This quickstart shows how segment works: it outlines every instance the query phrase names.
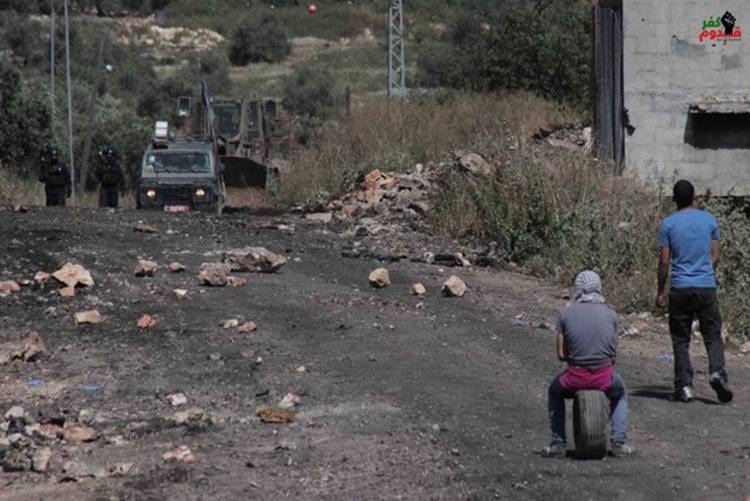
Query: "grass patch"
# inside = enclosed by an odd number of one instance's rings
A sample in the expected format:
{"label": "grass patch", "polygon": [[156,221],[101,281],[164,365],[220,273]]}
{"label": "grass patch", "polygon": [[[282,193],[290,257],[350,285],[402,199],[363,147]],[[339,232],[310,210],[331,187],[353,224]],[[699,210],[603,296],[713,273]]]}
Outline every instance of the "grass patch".
{"label": "grass patch", "polygon": [[281,190],[282,200],[288,203],[308,202],[317,199],[320,191],[335,196],[351,188],[360,177],[374,168],[392,171],[408,170],[417,163],[445,160],[454,149],[463,149],[493,141],[508,142],[513,141],[516,147],[540,127],[549,123],[562,121],[569,114],[558,106],[526,94],[503,95],[460,95],[441,103],[434,99],[416,99],[408,103],[400,103],[381,97],[364,97],[356,103],[351,116],[342,118],[322,131],[312,147],[300,150],[292,162],[292,172],[286,177]]}
{"label": "grass patch", "polygon": [[212,29],[226,36],[232,33],[245,15],[261,15],[269,12],[273,13],[293,37],[311,36],[334,41],[344,38],[352,38],[361,34],[368,28],[374,32],[384,32],[386,25],[386,10],[365,2],[343,3],[331,0],[316,1],[319,11],[313,15],[308,13],[306,3],[291,7],[277,7],[273,9],[266,5],[240,0],[178,0],[170,3],[161,13],[162,22],[165,26]]}

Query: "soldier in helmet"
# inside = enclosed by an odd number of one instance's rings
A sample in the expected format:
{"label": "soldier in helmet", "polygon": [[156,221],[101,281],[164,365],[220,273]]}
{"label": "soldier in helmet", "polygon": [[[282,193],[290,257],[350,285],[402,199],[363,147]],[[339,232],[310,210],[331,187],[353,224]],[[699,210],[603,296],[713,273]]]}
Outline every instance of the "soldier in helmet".
{"label": "soldier in helmet", "polygon": [[119,157],[115,148],[111,146],[104,146],[99,152],[99,156],[100,160],[95,171],[95,175],[101,186],[99,196],[99,207],[118,207],[119,199],[119,191],[124,189],[125,183],[124,177],[120,166]]}
{"label": "soldier in helmet", "polygon": [[61,158],[60,151],[57,147],[48,146],[42,154],[39,181],[45,184],[46,206],[64,206],[66,198],[70,196],[71,192],[71,186],[70,173],[65,163]]}

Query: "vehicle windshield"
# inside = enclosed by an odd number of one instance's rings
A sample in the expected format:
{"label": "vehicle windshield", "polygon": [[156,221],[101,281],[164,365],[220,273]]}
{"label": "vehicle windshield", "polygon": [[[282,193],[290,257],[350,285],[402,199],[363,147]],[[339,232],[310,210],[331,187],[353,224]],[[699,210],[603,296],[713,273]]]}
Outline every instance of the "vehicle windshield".
{"label": "vehicle windshield", "polygon": [[156,172],[181,173],[193,172],[194,173],[207,173],[211,172],[211,165],[209,155],[203,152],[167,151],[161,152],[153,152],[149,153],[146,164]]}
{"label": "vehicle windshield", "polygon": [[223,136],[233,137],[240,133],[241,111],[240,106],[236,104],[215,105],[216,126],[219,134]]}

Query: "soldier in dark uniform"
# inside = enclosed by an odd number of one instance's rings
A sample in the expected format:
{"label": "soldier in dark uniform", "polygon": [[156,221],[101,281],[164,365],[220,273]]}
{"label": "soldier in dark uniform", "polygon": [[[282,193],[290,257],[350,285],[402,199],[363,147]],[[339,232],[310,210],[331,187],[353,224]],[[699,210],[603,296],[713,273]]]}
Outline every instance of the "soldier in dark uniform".
{"label": "soldier in dark uniform", "polygon": [[39,181],[45,184],[46,206],[64,206],[66,198],[70,196],[71,192],[71,186],[70,173],[65,163],[60,157],[60,150],[56,147],[47,147],[42,155]]}
{"label": "soldier in dark uniform", "polygon": [[99,196],[99,207],[118,207],[119,199],[119,191],[124,189],[125,184],[123,174],[119,164],[119,158],[116,150],[110,146],[104,146],[99,153],[100,160],[95,172],[95,176],[101,184]]}

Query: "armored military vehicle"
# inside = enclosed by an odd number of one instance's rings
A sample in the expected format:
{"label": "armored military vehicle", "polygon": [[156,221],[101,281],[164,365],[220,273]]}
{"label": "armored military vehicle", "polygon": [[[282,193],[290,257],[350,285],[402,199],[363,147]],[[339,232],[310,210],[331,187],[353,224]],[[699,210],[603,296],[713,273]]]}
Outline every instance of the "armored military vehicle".
{"label": "armored military vehicle", "polygon": [[167,212],[179,212],[196,210],[222,212],[225,202],[226,192],[222,172],[223,168],[221,164],[213,141],[190,138],[173,139],[169,137],[168,123],[164,122],[157,122],[154,140],[147,148],[142,163],[137,198],[137,206],[144,209],[155,208],[162,209]]}

